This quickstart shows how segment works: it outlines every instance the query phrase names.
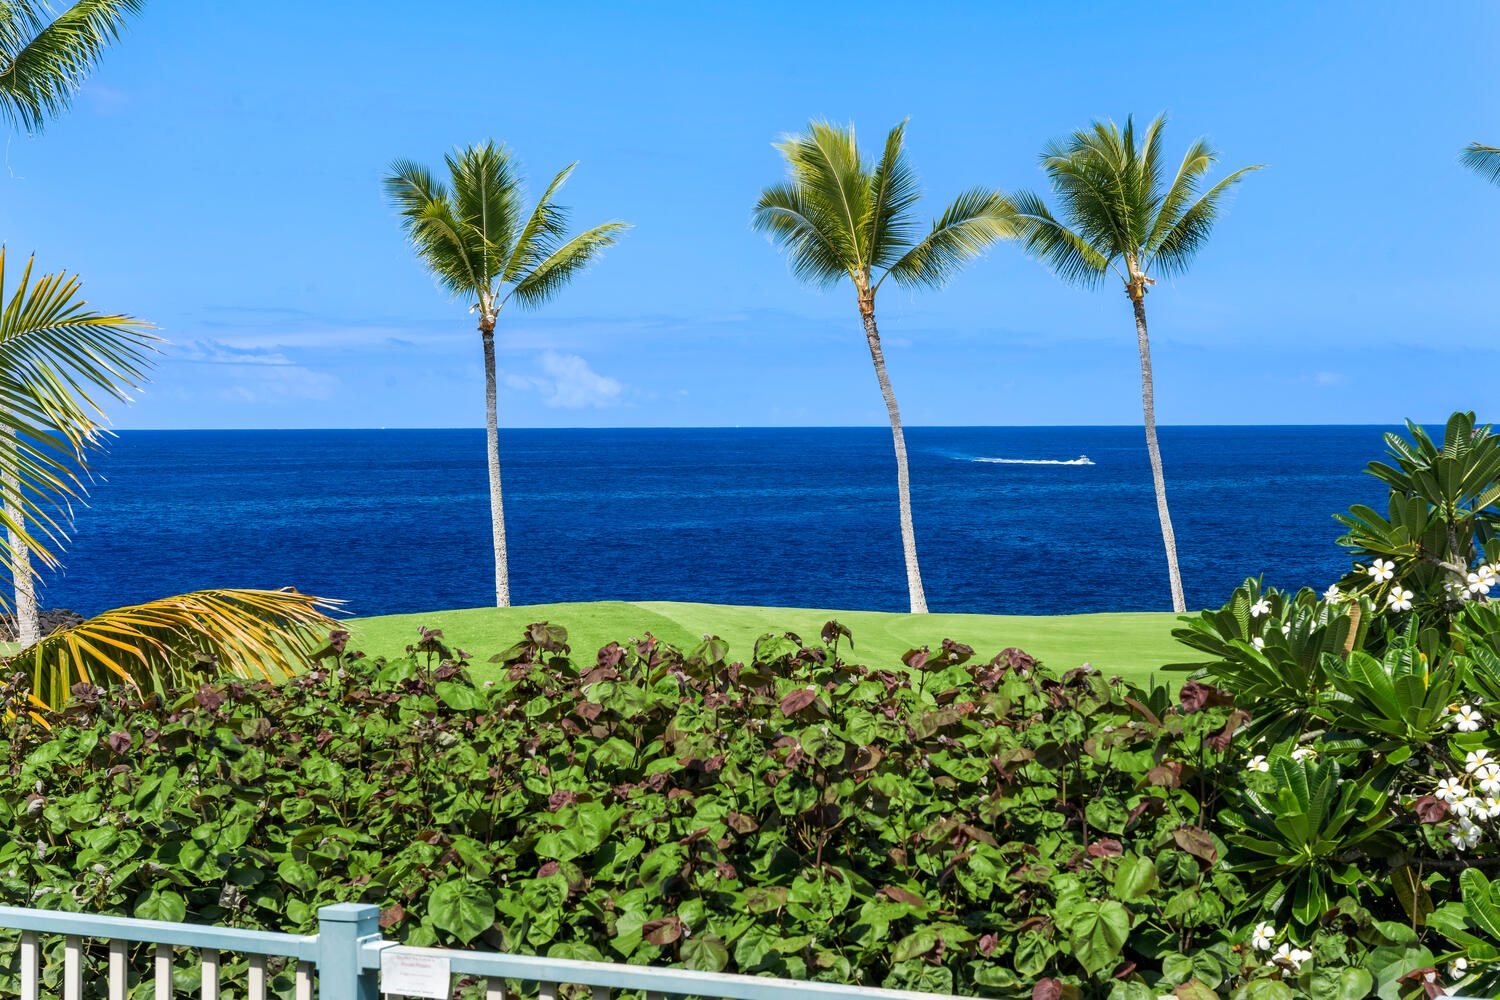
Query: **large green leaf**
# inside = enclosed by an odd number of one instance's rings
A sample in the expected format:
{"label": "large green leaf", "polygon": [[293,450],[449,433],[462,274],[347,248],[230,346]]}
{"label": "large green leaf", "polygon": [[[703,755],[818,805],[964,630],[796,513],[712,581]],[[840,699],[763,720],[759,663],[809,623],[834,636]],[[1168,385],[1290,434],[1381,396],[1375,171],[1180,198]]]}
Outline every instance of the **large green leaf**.
{"label": "large green leaf", "polygon": [[494,897],[481,886],[461,876],[442,883],[433,890],[428,899],[428,918],[434,926],[451,934],[467,945],[494,924],[496,912]]}

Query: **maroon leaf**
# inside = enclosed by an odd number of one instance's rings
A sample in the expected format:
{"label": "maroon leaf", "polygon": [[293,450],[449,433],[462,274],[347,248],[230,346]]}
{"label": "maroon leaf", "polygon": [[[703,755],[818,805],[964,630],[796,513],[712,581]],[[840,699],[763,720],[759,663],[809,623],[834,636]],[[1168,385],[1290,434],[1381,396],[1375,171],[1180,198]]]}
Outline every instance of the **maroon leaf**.
{"label": "maroon leaf", "polygon": [[1101,839],[1089,845],[1086,852],[1091,856],[1097,858],[1119,856],[1124,853],[1123,846],[1117,839]]}
{"label": "maroon leaf", "polygon": [[1252,718],[1250,713],[1242,709],[1235,709],[1229,716],[1224,727],[1218,734],[1204,738],[1204,744],[1219,752],[1224,752],[1228,747],[1235,733],[1244,725],[1248,724]]}
{"label": "maroon leaf", "polygon": [[1031,996],[1031,1000],[1061,1000],[1063,994],[1061,981],[1050,978],[1044,978],[1035,983]]}
{"label": "maroon leaf", "polygon": [[378,925],[382,930],[387,929],[401,922],[405,916],[404,906],[396,904],[381,911],[378,920]]}
{"label": "maroon leaf", "polygon": [[1189,681],[1184,684],[1179,693],[1179,700],[1187,713],[1191,714],[1211,706],[1222,706],[1229,707],[1234,704],[1234,697],[1226,692],[1213,686],[1194,681]]}
{"label": "maroon leaf", "polygon": [[726,824],[729,828],[740,834],[748,834],[758,829],[758,823],[753,817],[740,813],[730,811],[727,816]]}
{"label": "maroon leaf", "polygon": [[551,793],[548,799],[548,807],[550,812],[555,812],[564,807],[577,802],[577,793],[571,790],[558,790]]}
{"label": "maroon leaf", "polygon": [[1200,827],[1186,826],[1173,831],[1173,838],[1179,848],[1211,864],[1217,861],[1217,849],[1211,835]]}
{"label": "maroon leaf", "polygon": [[201,707],[209,711],[215,710],[223,704],[225,698],[208,684],[203,684],[194,697],[195,702]]}
{"label": "maroon leaf", "polygon": [[1178,761],[1164,761],[1163,763],[1150,769],[1147,773],[1147,779],[1149,784],[1157,786],[1177,788],[1181,786],[1182,763]]}
{"label": "maroon leaf", "polygon": [[644,939],[653,944],[663,946],[673,943],[682,937],[683,929],[682,921],[675,915],[660,919],[648,921],[641,928]]}
{"label": "maroon leaf", "polygon": [[999,943],[998,935],[993,933],[981,935],[978,942],[978,949],[981,955],[988,958],[997,948]]}
{"label": "maroon leaf", "polygon": [[887,886],[878,891],[878,895],[882,895],[892,900],[926,909],[928,905],[922,897],[906,889],[896,886]]}
{"label": "maroon leaf", "polygon": [[790,717],[811,705],[817,698],[816,691],[803,687],[792,691],[783,698],[780,703],[780,709],[784,716]]}
{"label": "maroon leaf", "polygon": [[930,651],[925,648],[909,650],[901,657],[902,661],[909,669],[921,671],[924,668],[930,656]]}
{"label": "maroon leaf", "polygon": [[556,874],[560,870],[560,866],[558,862],[554,860],[549,860],[538,869],[536,876],[538,878],[545,878]]}
{"label": "maroon leaf", "polygon": [[1440,822],[1446,817],[1449,809],[1448,803],[1429,794],[1420,797],[1413,803],[1413,807],[1421,823],[1430,825]]}
{"label": "maroon leaf", "polygon": [[117,731],[110,734],[108,738],[108,744],[110,748],[114,753],[123,755],[129,751],[133,744],[133,738],[130,733],[122,731]]}

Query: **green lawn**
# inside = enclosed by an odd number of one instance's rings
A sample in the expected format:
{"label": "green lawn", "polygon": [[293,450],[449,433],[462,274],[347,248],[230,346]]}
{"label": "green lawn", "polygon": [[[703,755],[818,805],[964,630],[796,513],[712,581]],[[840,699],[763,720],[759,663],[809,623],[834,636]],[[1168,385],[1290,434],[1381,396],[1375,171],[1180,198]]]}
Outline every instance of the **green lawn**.
{"label": "green lawn", "polygon": [[1177,617],[1170,613],[1121,613],[1056,616],[1015,616],[948,614],[917,615],[875,612],[753,607],[665,602],[595,602],[470,609],[352,619],[347,624],[354,636],[352,647],[371,655],[396,655],[417,639],[417,626],[443,629],[445,641],[474,654],[475,675],[485,675],[488,657],[516,642],[527,623],[544,620],[567,627],[574,656],[589,659],[600,646],[649,633],[680,647],[692,646],[710,631],[729,641],[732,659],[748,659],[754,640],[765,632],[796,632],[808,643],[816,640],[824,623],[833,617],[850,628],[855,640],[854,658],[869,665],[896,665],[905,650],[925,644],[935,647],[945,638],[969,644],[986,659],[1008,646],[1019,647],[1059,671],[1088,662],[1106,673],[1143,683],[1164,664],[1185,659],[1190,652],[1170,638]]}

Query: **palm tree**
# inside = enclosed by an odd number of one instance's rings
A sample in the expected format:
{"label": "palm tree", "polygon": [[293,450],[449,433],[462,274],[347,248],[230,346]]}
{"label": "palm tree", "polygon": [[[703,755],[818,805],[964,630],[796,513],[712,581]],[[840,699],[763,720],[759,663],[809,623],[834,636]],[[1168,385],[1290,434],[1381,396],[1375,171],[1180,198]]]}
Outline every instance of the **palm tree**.
{"label": "palm tree", "polygon": [[[31,132],[40,132],[46,120],[66,110],[75,92],[110,41],[117,39],[127,15],[139,13],[144,0],[81,0],[55,14],[45,0],[0,0],[0,111],[15,126]],[[25,514],[15,502],[19,481],[17,471],[8,466],[0,470],[0,485],[5,497],[7,563],[15,581],[15,612],[18,638],[28,644],[38,638],[38,618],[28,536],[20,520]],[[56,427],[75,445],[94,442],[98,428],[90,422],[79,428]],[[14,442],[16,428],[6,425],[0,436]],[[101,385],[105,389],[118,395],[118,386]],[[42,561],[53,565],[56,560],[49,555]]]}
{"label": "palm tree", "polygon": [[1500,184],[1500,148],[1484,145],[1473,141],[1460,153],[1460,163],[1473,170],[1491,183]]}
{"label": "palm tree", "polygon": [[499,454],[494,330],[499,310],[512,299],[523,309],[536,308],[556,296],[571,278],[617,241],[627,224],[619,222],[604,223],[570,238],[566,237],[568,210],[552,201],[573,170],[577,162],[558,172],[530,213],[523,212],[524,183],[519,164],[508,147],[488,142],[446,156],[450,185],[444,185],[425,168],[408,160],[396,160],[383,183],[403,218],[403,226],[423,263],[454,296],[474,299],[470,312],[478,312],[484,362],[487,444],[497,607],[510,605]]}
{"label": "palm tree", "polygon": [[919,569],[911,510],[907,456],[897,400],[888,377],[875,318],[875,295],[886,278],[911,288],[940,288],[970,260],[1013,232],[1011,204],[998,192],[975,188],[960,194],[923,235],[913,208],[921,194],[903,148],[905,121],[889,131],[880,159],[872,164],[859,152],[853,128],[814,121],[803,134],[785,136],[776,146],[788,163],[788,181],[764,189],[754,211],[753,226],[787,254],[794,276],[812,285],[828,289],[847,277],[854,286],[867,342],[892,429],[896,457],[900,525],[912,613],[926,613],[927,606]]}
{"label": "palm tree", "polygon": [[33,260],[27,262],[14,293],[6,300],[6,250],[0,245],[0,455],[0,519],[7,530],[0,545],[15,586],[18,639],[26,646],[38,640],[33,552],[45,566],[56,566],[70,499],[80,495],[88,451],[98,446],[107,431],[96,397],[102,394],[121,399],[142,380],[148,354],[157,342],[148,325],[127,316],[91,311],[79,296],[80,279],[63,273],[32,279]]}
{"label": "palm tree", "polygon": [[1111,273],[1121,280],[1132,304],[1139,349],[1145,431],[1167,561],[1174,611],[1186,611],[1157,438],[1152,373],[1144,298],[1156,272],[1168,276],[1184,273],[1224,206],[1228,189],[1259,164],[1236,171],[1202,191],[1206,173],[1217,160],[1217,153],[1203,137],[1192,143],[1173,177],[1168,182],[1159,139],[1166,116],[1159,117],[1148,126],[1138,142],[1130,117],[1122,133],[1113,122],[1098,122],[1044,148],[1041,161],[1059,205],[1061,219],[1054,216],[1040,196],[1026,191],[1015,196],[1016,213],[1023,227],[1023,247],[1068,283],[1095,288]]}
{"label": "palm tree", "polygon": [[12,123],[30,132],[40,131],[47,120],[67,109],[72,97],[109,42],[117,39],[128,15],[139,14],[145,0],[79,0],[55,14],[46,0],[0,0],[0,108]]}

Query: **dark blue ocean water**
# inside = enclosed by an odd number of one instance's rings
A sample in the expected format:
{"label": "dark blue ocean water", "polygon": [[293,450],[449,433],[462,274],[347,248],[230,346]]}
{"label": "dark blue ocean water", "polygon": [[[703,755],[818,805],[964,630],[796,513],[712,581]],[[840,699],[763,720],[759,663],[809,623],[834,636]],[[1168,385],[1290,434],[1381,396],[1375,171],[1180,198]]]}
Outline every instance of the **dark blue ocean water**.
{"label": "dark blue ocean water", "polygon": [[[354,615],[373,615],[493,604],[483,431],[467,430],[124,431],[99,458],[89,506],[78,511],[64,571],[48,580],[43,605],[88,613],[201,588],[295,586],[304,592],[344,599]],[[906,611],[891,439],[885,428],[514,430],[500,432],[514,603],[619,599]],[[1170,610],[1166,573],[1142,431],[1138,428],[916,428],[907,429],[919,557],[932,611],[1053,614],[1110,610]],[[1347,565],[1331,515],[1356,502],[1383,504],[1383,490],[1362,468],[1383,454],[1382,427],[1163,427],[1160,437],[1189,605],[1216,606],[1248,575],[1285,587],[1328,585]],[[976,458],[1072,460],[1082,453],[1097,464],[1084,466],[985,463]]]}

